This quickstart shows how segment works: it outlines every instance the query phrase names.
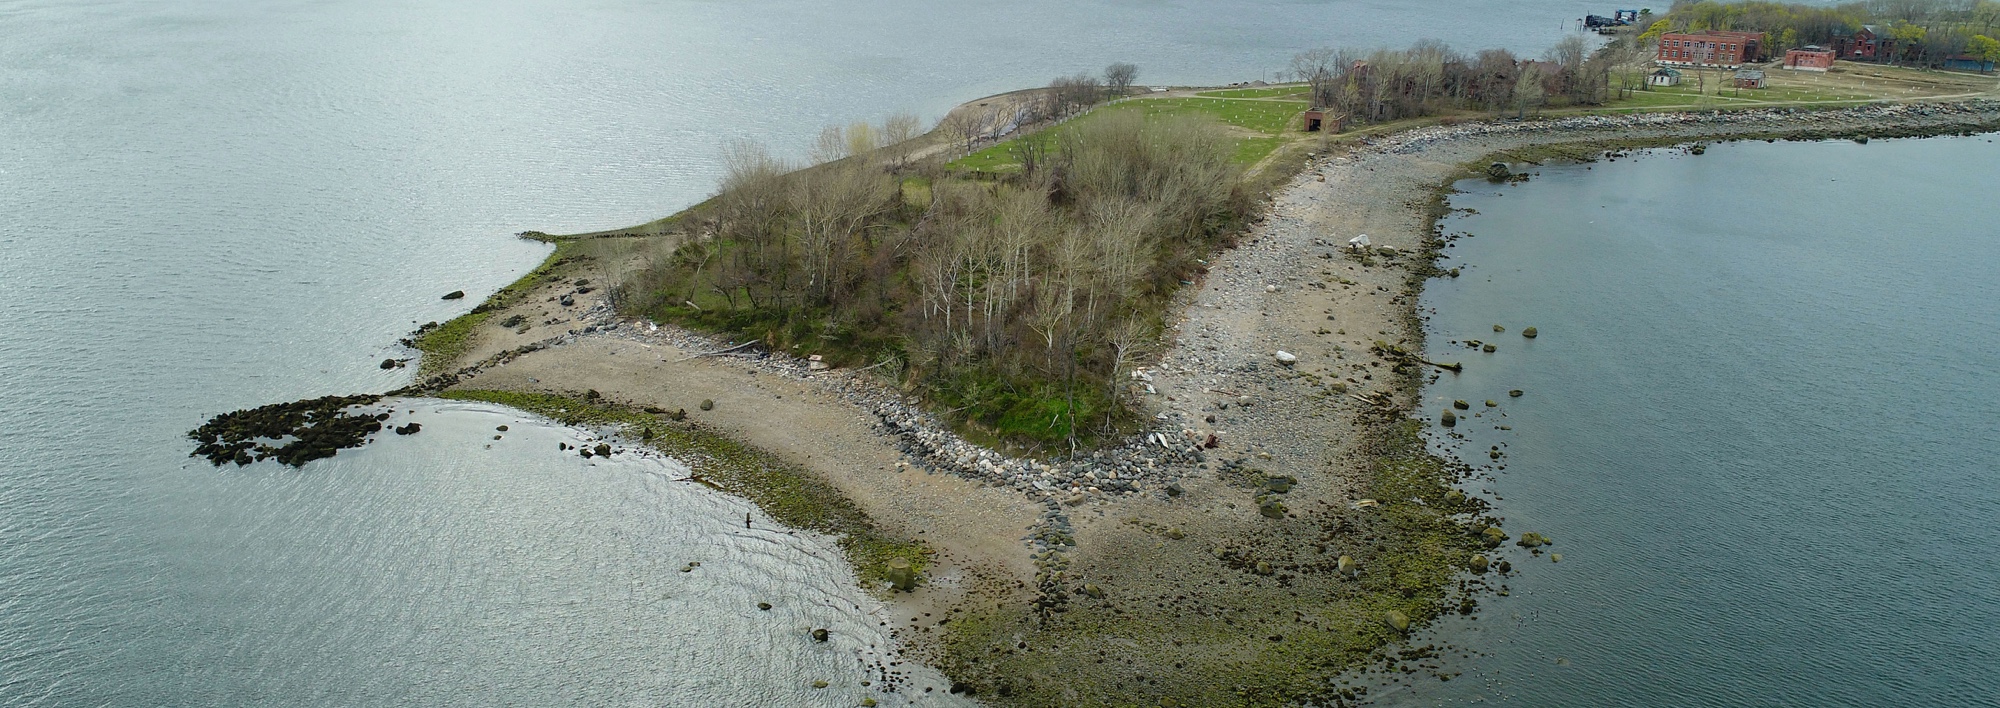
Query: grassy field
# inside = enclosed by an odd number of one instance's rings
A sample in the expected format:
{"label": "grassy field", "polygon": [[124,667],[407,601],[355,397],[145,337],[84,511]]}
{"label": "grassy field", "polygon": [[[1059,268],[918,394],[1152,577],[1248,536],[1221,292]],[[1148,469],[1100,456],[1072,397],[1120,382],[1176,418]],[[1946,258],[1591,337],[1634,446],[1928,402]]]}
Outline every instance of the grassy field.
{"label": "grassy field", "polygon": [[1842,62],[1831,72],[1808,72],[1779,69],[1766,69],[1767,88],[1760,89],[1737,89],[1732,84],[1733,71],[1711,70],[1704,72],[1684,70],[1681,86],[1647,88],[1596,108],[1592,112],[1625,112],[1679,108],[1721,109],[1767,107],[1772,104],[1823,105],[1886,100],[1906,100],[1989,92],[1997,88],[1993,78],[1952,72],[1924,71],[1904,68]]}
{"label": "grassy field", "polygon": [[1302,101],[1306,100],[1307,87],[1302,84],[1254,88],[1217,90],[1197,92],[1197,96],[1206,97],[1240,99],[1260,99],[1281,98]]}
{"label": "grassy field", "polygon": [[[1004,141],[949,163],[953,168],[986,172],[1004,172],[1018,169],[1018,152],[1024,143],[1046,148],[1079,123],[1125,112],[1139,112],[1148,118],[1191,115],[1214,119],[1239,130],[1234,161],[1246,167],[1262,161],[1290,138],[1300,136],[1299,116],[1309,105],[1303,100],[1275,100],[1264,94],[1275,91],[1286,91],[1291,93],[1270,95],[1302,95],[1298,87],[1208,92],[1192,97],[1133,98],[1104,106],[1059,127]],[[1237,98],[1210,97],[1214,94],[1233,94],[1241,91],[1258,92],[1257,96]]]}

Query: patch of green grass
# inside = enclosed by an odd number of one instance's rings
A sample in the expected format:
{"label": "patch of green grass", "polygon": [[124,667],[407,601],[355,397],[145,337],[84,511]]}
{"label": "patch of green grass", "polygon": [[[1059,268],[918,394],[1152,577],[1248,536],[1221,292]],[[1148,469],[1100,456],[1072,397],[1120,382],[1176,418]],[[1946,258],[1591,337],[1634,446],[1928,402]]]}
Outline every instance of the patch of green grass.
{"label": "patch of green grass", "polygon": [[1227,124],[1272,135],[1277,135],[1294,128],[1298,117],[1308,106],[1304,101],[1233,100],[1212,98],[1163,98],[1130,101],[1115,105],[1112,109],[1143,110],[1147,116],[1196,114],[1214,117]]}
{"label": "patch of green grass", "polygon": [[1242,138],[1237,140],[1235,150],[1231,160],[1237,164],[1247,166],[1257,164],[1285,143],[1285,139],[1276,137],[1268,138]]}
{"label": "patch of green grass", "polygon": [[1304,101],[1309,88],[1302,84],[1265,87],[1219,90],[1198,92],[1196,96],[1219,98],[1254,99],[1283,98],[1293,98]]}
{"label": "patch of green grass", "polygon": [[1082,122],[1121,112],[1137,111],[1149,119],[1167,116],[1193,115],[1215,119],[1225,124],[1264,134],[1270,137],[1238,137],[1234,161],[1240,165],[1254,165],[1274,151],[1284,142],[1283,134],[1296,131],[1300,114],[1309,106],[1302,101],[1240,100],[1216,98],[1136,98],[1100,107],[1065,124],[1001,142],[949,163],[949,167],[978,172],[999,173],[1019,170],[1019,151],[1024,142],[1045,150],[1051,149],[1062,134]]}
{"label": "patch of green grass", "polygon": [[868,515],[830,483],[802,467],[688,421],[673,421],[623,404],[555,394],[497,390],[448,390],[438,395],[443,398],[500,404],[546,417],[566,425],[608,426],[688,463],[700,480],[724,491],[749,499],[776,521],[787,526],[841,536],[839,544],[865,582],[885,581],[888,561],[901,557],[920,573],[929,561],[930,552],[922,543],[891,537],[878,530]]}
{"label": "patch of green grass", "polygon": [[419,377],[443,372],[456,365],[459,358],[471,348],[474,331],[490,316],[490,312],[474,311],[448,321],[414,338],[411,343],[422,355],[419,367]]}
{"label": "patch of green grass", "polygon": [[[1012,379],[996,376],[989,367],[964,366],[958,375],[935,383],[925,390],[932,407],[943,411],[954,427],[974,442],[991,447],[1039,452],[1065,445],[1074,431],[1080,444],[1087,446],[1095,442],[1095,433],[1108,415],[1119,411],[1104,390],[1094,386],[1078,385],[1072,391],[1052,382],[1024,378]],[[1114,428],[1123,430],[1130,421],[1112,420]]]}

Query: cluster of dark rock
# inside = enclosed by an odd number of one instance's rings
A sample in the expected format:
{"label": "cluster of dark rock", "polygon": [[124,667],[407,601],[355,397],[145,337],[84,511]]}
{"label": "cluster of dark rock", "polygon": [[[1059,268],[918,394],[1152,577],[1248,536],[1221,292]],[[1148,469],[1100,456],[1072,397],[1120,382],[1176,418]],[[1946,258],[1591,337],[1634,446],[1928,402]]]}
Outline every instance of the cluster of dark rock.
{"label": "cluster of dark rock", "polygon": [[[383,397],[372,393],[348,396],[329,396],[286,403],[272,404],[218,415],[187,434],[197,444],[192,456],[205,458],[217,466],[232,462],[240,466],[272,458],[287,466],[298,467],[310,461],[334,456],[340,450],[366,444],[369,435],[382,429],[388,413],[353,412],[349,409],[378,402]],[[399,434],[415,433],[420,427],[413,423],[395,430]]]}

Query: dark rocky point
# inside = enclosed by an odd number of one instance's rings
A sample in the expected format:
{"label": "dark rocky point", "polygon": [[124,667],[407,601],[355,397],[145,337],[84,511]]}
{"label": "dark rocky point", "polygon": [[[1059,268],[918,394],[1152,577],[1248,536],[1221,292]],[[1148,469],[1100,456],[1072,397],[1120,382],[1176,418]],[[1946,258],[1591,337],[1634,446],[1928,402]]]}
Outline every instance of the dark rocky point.
{"label": "dark rocky point", "polygon": [[197,445],[191,456],[204,457],[218,467],[227,462],[243,465],[266,459],[274,459],[285,465],[299,467],[309,461],[333,456],[341,449],[356,447],[366,442],[369,434],[379,431],[388,414],[350,413],[348,408],[375,403],[381,399],[380,395],[364,394],[351,396],[329,396],[288,403],[274,404],[218,415],[187,434]]}

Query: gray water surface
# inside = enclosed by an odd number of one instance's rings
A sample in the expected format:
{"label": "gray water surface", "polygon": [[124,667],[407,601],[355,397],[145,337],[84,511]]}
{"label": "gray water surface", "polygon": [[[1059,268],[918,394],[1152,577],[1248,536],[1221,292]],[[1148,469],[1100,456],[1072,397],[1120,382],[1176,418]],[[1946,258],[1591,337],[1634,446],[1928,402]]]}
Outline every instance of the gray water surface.
{"label": "gray water surface", "polygon": [[[1456,427],[1466,438],[1450,444],[1483,464],[1490,445],[1503,445],[1505,467],[1471,487],[1493,496],[1511,534],[1534,530],[1555,537],[1560,564],[1507,547],[1520,571],[1508,597],[1488,597],[1478,620],[1450,622],[1432,637],[1491,654],[1447,663],[1457,680],[1423,683],[1391,704],[1457,704],[1483,698],[1524,706],[1613,705],[1743,706],[1996,705],[2000,697],[2000,567],[1990,561],[2000,500],[2000,291],[1992,271],[2000,261],[2000,144],[1984,137],[1891,141],[1714,145],[1699,157],[1672,150],[1595,165],[1543,168],[1525,185],[1462,182],[1451,206],[1477,211],[1446,220],[1446,232],[1475,234],[1447,250],[1463,277],[1431,281],[1424,297],[1431,350],[1468,368],[1427,388],[1424,407],[1433,418],[1454,399],[1502,404]],[[1499,344],[1485,355],[1449,343],[1470,338]]]}

